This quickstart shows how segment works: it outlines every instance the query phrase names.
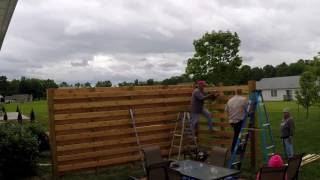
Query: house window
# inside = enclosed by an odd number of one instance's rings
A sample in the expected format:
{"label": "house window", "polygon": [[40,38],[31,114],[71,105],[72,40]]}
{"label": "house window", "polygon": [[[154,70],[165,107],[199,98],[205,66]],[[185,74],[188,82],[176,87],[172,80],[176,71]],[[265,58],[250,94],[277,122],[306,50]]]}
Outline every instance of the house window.
{"label": "house window", "polygon": [[272,89],[271,92],[271,97],[277,97],[277,90],[276,89]]}

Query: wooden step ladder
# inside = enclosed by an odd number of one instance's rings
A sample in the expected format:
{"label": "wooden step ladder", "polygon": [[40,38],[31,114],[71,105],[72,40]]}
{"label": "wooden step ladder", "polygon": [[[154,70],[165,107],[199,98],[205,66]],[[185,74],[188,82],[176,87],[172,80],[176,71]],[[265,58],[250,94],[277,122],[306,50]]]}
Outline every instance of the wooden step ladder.
{"label": "wooden step ladder", "polygon": [[172,159],[173,153],[174,155],[174,150],[178,149],[178,155],[176,156],[176,160],[180,160],[181,155],[182,151],[189,150],[197,150],[198,148],[197,141],[194,130],[191,128],[191,124],[190,113],[185,111],[183,112],[179,112],[177,118],[174,131],[173,130],[173,135],[170,149],[169,154],[169,159]]}

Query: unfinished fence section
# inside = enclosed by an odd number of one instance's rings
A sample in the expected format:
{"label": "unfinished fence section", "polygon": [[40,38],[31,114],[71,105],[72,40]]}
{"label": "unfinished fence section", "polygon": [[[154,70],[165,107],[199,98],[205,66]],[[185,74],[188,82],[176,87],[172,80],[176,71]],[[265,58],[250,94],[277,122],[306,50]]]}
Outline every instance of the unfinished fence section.
{"label": "unfinished fence section", "polygon": [[[168,155],[169,152],[174,125],[178,112],[188,110],[190,105],[191,95],[193,88],[190,84],[181,86],[157,86],[106,88],[74,89],[48,89],[48,96],[50,129],[50,139],[53,161],[53,167],[54,175],[57,176],[74,171],[94,169],[102,167],[139,161],[140,157],[134,131],[131,123],[129,109],[134,109],[136,125],[139,136],[140,142],[143,147],[152,145],[156,145],[160,146],[162,155]],[[222,94],[227,94],[220,97],[218,101],[207,104],[209,109],[213,111],[214,125],[220,129],[209,135],[205,129],[200,129],[200,143],[209,143],[213,145],[222,145],[229,146],[232,133],[228,127],[228,123],[223,112],[225,102],[231,96],[230,92],[240,88],[247,92],[249,86],[224,86],[220,87],[208,87],[206,91],[217,90]],[[210,135],[210,139],[205,137]]]}

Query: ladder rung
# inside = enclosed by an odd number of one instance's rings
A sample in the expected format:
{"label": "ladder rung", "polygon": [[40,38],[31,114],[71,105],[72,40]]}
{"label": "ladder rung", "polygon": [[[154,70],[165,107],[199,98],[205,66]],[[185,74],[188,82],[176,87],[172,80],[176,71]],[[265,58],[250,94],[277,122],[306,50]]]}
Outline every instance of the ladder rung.
{"label": "ladder rung", "polygon": [[179,134],[174,134],[174,136],[182,137],[181,136],[183,135]]}
{"label": "ladder rung", "polygon": [[274,145],[273,145],[266,147],[266,149],[270,149],[274,147]]}
{"label": "ladder rung", "polygon": [[250,133],[246,132],[248,133],[241,133],[241,135],[248,135]]}
{"label": "ladder rung", "polygon": [[267,123],[263,124],[263,128],[264,127],[270,126],[270,123]]}
{"label": "ladder rung", "polygon": [[246,130],[256,131],[260,131],[262,129],[258,128],[242,128]]}

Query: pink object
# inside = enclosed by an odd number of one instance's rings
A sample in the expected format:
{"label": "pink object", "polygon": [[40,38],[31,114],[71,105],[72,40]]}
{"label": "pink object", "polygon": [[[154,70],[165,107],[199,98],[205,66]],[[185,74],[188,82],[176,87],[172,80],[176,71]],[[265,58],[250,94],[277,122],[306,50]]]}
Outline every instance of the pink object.
{"label": "pink object", "polygon": [[273,157],[272,155],[268,162],[268,167],[282,167],[284,164],[282,159],[281,156],[277,155],[273,155]]}
{"label": "pink object", "polygon": [[[280,167],[284,166],[283,160],[282,159],[280,155],[272,155],[269,160],[268,163],[268,167]],[[256,176],[256,180],[259,180],[259,176],[260,172],[258,172]],[[285,179],[286,180],[287,180],[287,173]]]}

